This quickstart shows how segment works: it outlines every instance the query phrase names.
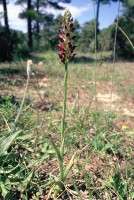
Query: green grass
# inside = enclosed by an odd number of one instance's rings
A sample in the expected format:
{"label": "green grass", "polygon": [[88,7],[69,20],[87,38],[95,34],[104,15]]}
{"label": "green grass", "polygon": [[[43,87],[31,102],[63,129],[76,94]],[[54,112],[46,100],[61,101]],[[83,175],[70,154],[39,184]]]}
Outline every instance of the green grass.
{"label": "green grass", "polygon": [[[65,166],[69,161],[73,154],[77,151],[72,168],[70,171],[69,176],[65,184],[65,191],[62,195],[62,199],[102,199],[107,200],[118,199],[125,200],[134,198],[133,183],[133,165],[134,159],[133,143],[134,135],[133,118],[125,115],[117,103],[112,104],[116,107],[111,107],[102,102],[98,102],[96,109],[94,95],[95,88],[94,79],[94,63],[83,62],[79,61],[78,63],[72,63],[69,68],[68,96],[67,101],[67,116],[65,134],[66,132],[65,151]],[[38,78],[37,82],[35,75],[31,76],[30,86],[26,101],[17,124],[17,129],[22,131],[6,152],[0,158],[0,199],[47,199],[48,195],[51,190],[53,180],[58,177],[59,171],[55,153],[51,145],[50,139],[58,145],[60,140],[60,132],[63,90],[63,78],[64,70],[62,64],[59,64],[57,54],[49,51],[44,54],[38,54],[33,67],[36,72]],[[1,74],[1,81],[2,93],[0,99],[0,136],[6,136],[9,132],[19,108],[26,80],[25,65],[27,64],[23,63],[2,64],[3,70]],[[129,95],[129,104],[133,99],[133,92],[131,82],[126,82],[126,80],[132,80],[133,74],[131,63],[116,63],[115,84],[113,93],[117,93],[121,99],[119,103],[122,107],[126,107],[126,101],[123,96]],[[112,64],[104,62],[99,69],[99,63],[96,69],[100,71],[97,77],[97,93],[110,93],[110,88],[112,73]],[[34,84],[39,92],[45,91],[42,102],[34,88]],[[46,86],[39,87],[38,83],[40,83],[45,76],[45,82]],[[54,199],[51,192],[50,199]],[[131,110],[128,104],[127,109]],[[14,85],[9,83],[14,81]],[[61,197],[56,198],[61,200]]]}

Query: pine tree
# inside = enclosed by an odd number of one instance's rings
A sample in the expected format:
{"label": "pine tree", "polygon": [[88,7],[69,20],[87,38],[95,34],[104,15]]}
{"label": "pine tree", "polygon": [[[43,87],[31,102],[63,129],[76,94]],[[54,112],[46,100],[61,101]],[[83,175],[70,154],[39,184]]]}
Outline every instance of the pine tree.
{"label": "pine tree", "polygon": [[8,17],[7,5],[7,1],[5,0],[0,0],[0,4],[4,5],[3,6],[4,18],[4,20],[5,28],[7,32],[9,32],[9,28]]}
{"label": "pine tree", "polygon": [[99,22],[99,17],[100,5],[103,4],[107,4],[111,2],[116,2],[119,0],[92,0],[96,5],[96,18],[95,16],[96,20],[96,46],[95,44],[97,50],[98,48],[98,32],[99,28],[98,30]]}
{"label": "pine tree", "polygon": [[49,7],[53,7],[55,9],[64,9],[63,7],[59,5],[60,2],[65,3],[70,3],[71,0],[54,0],[56,1],[50,0],[17,0],[17,2],[16,3],[21,5],[23,4],[27,4],[27,8],[18,16],[23,19],[27,19],[27,23],[28,39],[28,47],[32,49],[33,45],[33,39],[32,34],[33,36],[33,31],[34,27],[36,29],[36,33],[39,34],[40,30],[40,24],[44,21],[48,14],[45,11],[45,9]]}

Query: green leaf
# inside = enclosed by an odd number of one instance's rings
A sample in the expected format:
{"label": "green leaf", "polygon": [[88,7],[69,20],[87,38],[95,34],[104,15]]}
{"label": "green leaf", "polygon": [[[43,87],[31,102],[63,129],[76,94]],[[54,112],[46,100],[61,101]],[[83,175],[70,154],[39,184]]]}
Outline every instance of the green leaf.
{"label": "green leaf", "polygon": [[18,158],[19,157],[19,153],[7,153],[9,154],[0,155],[0,160],[1,162],[5,161],[9,160],[7,161]]}
{"label": "green leaf", "polygon": [[130,132],[126,132],[126,134],[130,134],[134,135],[134,131],[128,131]]}
{"label": "green leaf", "polygon": [[4,136],[0,138],[0,145],[1,143],[6,137]]}
{"label": "green leaf", "polygon": [[32,134],[25,134],[27,135],[22,135],[17,137],[17,140],[25,140],[33,138],[35,136]]}
{"label": "green leaf", "polygon": [[28,144],[24,144],[23,142],[22,147],[24,148],[28,151],[30,152],[34,152],[34,149],[29,147],[29,145]]}
{"label": "green leaf", "polygon": [[133,200],[134,198],[134,193],[133,191],[130,195]]}
{"label": "green leaf", "polygon": [[0,174],[9,174],[15,170],[19,165],[19,162],[18,165],[14,167],[11,165],[10,165],[7,167],[1,167],[0,170]]}
{"label": "green leaf", "polygon": [[8,191],[3,183],[2,182],[0,186],[2,190],[2,196],[5,198],[8,193]]}
{"label": "green leaf", "polygon": [[62,166],[63,164],[63,158],[62,158],[59,150],[55,144],[51,141],[51,143],[56,153],[60,167],[64,167]]}
{"label": "green leaf", "polygon": [[113,147],[115,145],[113,144],[107,143],[104,148],[104,150],[107,150]]}
{"label": "green leaf", "polygon": [[63,137],[63,139],[60,147],[60,151],[61,155],[64,154],[64,141],[65,141]]}
{"label": "green leaf", "polygon": [[10,135],[6,137],[1,140],[0,141],[0,155],[3,155],[5,152],[9,147],[18,134],[22,131],[20,130],[16,132],[15,132]]}
{"label": "green leaf", "polygon": [[33,170],[28,176],[20,185],[18,188],[19,191],[22,192],[26,191],[27,186],[30,182],[33,174]]}
{"label": "green leaf", "polygon": [[110,182],[106,181],[100,180],[103,184],[105,186],[109,188],[112,188],[113,190],[113,186]]}
{"label": "green leaf", "polygon": [[26,188],[31,179],[33,174],[33,171],[32,171],[27,178],[23,181],[23,184]]}
{"label": "green leaf", "polygon": [[64,174],[64,180],[66,178],[73,164],[74,158],[77,152],[75,152],[72,157],[65,169]]}

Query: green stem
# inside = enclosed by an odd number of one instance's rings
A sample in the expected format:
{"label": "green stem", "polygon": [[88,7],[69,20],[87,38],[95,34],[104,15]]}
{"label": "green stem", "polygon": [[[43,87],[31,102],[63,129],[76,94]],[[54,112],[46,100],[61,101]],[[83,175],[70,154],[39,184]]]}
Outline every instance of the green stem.
{"label": "green stem", "polygon": [[60,180],[63,181],[64,177],[63,166],[64,158],[63,160],[64,154],[64,150],[65,134],[65,125],[66,109],[67,93],[67,87],[68,71],[68,62],[65,63],[65,67],[64,82],[64,95],[63,110],[62,114],[61,127],[61,142],[60,151],[62,159],[62,165],[60,169]]}

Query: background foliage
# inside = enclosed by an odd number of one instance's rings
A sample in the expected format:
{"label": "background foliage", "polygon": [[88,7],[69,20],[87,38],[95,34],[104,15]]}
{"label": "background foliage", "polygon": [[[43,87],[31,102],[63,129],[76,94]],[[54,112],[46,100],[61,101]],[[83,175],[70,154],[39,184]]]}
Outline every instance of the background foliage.
{"label": "background foliage", "polygon": [[[52,7],[55,9],[61,10],[64,8],[58,4],[61,2],[68,3],[71,1],[66,0],[64,1],[58,0],[54,3],[53,1],[49,1],[35,0],[37,1],[29,0],[17,0],[16,3],[21,5],[25,4],[27,6],[24,11],[18,16],[23,19],[26,19],[28,24],[27,33],[24,33],[20,31],[15,31],[10,29],[8,22],[8,15],[6,7],[7,3],[6,0],[0,1],[3,6],[4,26],[0,26],[0,61],[9,61],[18,59],[22,59],[26,57],[29,57],[32,52],[42,52],[45,50],[57,50],[56,44],[58,43],[58,31],[60,23],[62,16],[60,15],[55,18],[52,14],[46,13],[44,8],[48,6]],[[99,22],[99,9],[101,4],[105,4],[110,3],[110,0],[99,0],[94,2],[96,3],[98,15],[96,19],[87,22],[81,26],[77,20],[74,23],[76,27],[76,33],[77,37],[75,42],[79,52],[94,52],[95,48],[95,28],[97,28],[97,47],[98,51],[113,51],[115,28],[115,24],[112,24],[107,28],[100,30],[98,20]],[[124,7],[122,16],[120,16],[118,24],[122,31],[118,30],[117,37],[117,52],[118,58],[128,59],[132,59],[134,56],[134,52],[129,43],[129,42],[122,32],[123,31],[129,38],[134,45],[134,1],[130,0],[121,0],[122,4]]]}

